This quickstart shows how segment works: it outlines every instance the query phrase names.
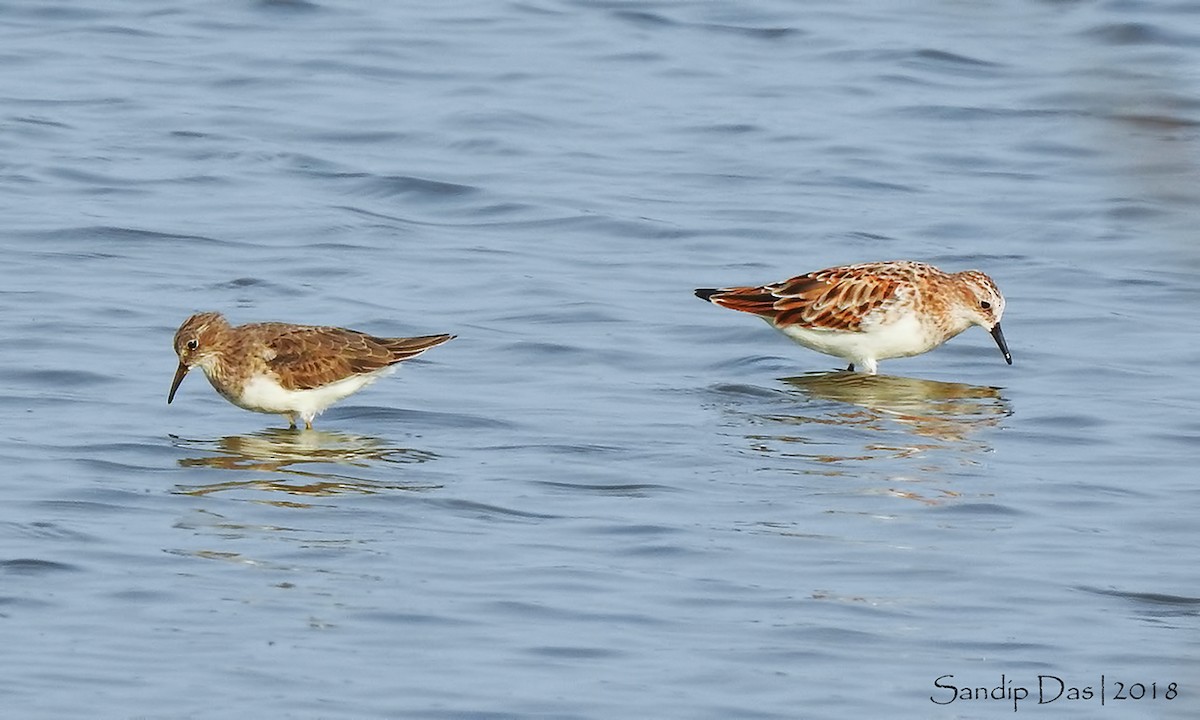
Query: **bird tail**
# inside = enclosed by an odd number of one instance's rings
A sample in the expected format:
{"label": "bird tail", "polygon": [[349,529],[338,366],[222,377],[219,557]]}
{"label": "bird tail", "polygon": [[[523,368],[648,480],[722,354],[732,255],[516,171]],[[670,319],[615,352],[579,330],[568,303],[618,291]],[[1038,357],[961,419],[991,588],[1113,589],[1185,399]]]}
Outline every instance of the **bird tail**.
{"label": "bird tail", "polygon": [[770,286],[760,287],[732,287],[715,289],[707,288],[695,290],[696,296],[718,306],[767,317],[772,317],[777,313],[776,302],[781,299],[772,293]]}
{"label": "bird tail", "polygon": [[430,349],[457,337],[450,334],[441,334],[406,338],[388,338],[383,343],[392,354],[394,363],[412,358]]}

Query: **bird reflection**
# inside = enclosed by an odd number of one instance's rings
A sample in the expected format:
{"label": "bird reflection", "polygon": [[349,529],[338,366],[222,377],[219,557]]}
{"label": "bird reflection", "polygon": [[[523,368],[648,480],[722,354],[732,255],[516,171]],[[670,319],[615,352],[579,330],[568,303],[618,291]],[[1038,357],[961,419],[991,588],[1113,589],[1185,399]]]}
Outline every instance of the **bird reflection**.
{"label": "bird reflection", "polygon": [[215,440],[196,440],[173,437],[176,447],[206,451],[207,455],[180,459],[179,466],[268,473],[276,477],[229,481],[179,488],[175,492],[196,496],[240,488],[283,492],[295,495],[322,496],[350,493],[372,493],[388,490],[427,490],[438,486],[386,482],[357,477],[353,468],[368,468],[381,464],[414,464],[436,459],[436,455],[426,451],[388,446],[380,438],[319,430],[266,429],[252,434],[221,437]]}
{"label": "bird reflection", "polygon": [[889,486],[888,493],[922,502],[936,503],[958,493],[941,489],[933,499],[915,490],[896,490],[894,483],[909,480],[925,483],[945,475],[946,452],[953,452],[963,463],[974,463],[978,455],[991,449],[987,444],[971,437],[982,429],[999,425],[1012,412],[998,388],[880,375],[838,372],[816,373],[782,379],[783,392],[751,392],[745,387],[726,388],[743,396],[734,411],[746,417],[756,431],[746,437],[755,453],[786,460],[789,471],[834,476],[884,472]]}
{"label": "bird reflection", "polygon": [[[1010,411],[998,388],[884,375],[871,376],[859,373],[837,372],[833,373],[816,373],[781,379],[799,393],[814,399],[833,401],[859,407],[866,411],[840,415],[843,421],[881,429],[884,423],[890,421],[905,427],[914,435],[949,442],[960,442],[981,428],[997,425]],[[825,417],[838,422],[839,415]]]}

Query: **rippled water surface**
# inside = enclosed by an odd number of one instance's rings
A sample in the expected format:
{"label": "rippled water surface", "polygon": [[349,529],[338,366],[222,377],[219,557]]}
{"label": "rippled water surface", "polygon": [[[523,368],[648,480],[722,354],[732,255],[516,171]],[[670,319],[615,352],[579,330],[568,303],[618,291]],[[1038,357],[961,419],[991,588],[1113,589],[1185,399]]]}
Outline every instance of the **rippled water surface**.
{"label": "rippled water surface", "polygon": [[[1181,2],[870,3],[866,2],[330,2],[106,3],[0,3],[0,463],[0,698],[9,718],[982,718],[1010,716],[1020,688],[1022,717],[1193,717],[1200,708],[1197,484],[1200,267],[1200,11]],[[750,318],[697,301],[691,288],[767,282],[838,263],[896,258],[987,270],[1005,290],[1012,368],[978,329],[923,357],[885,362],[881,377],[855,377]],[[343,325],[386,336],[451,332],[460,336],[322,415],[314,432],[282,431],[280,419],[233,408],[194,373],[168,408],[174,328],[195,310],[221,310],[235,322],[271,320]],[[1037,706],[1038,677],[1065,686],[1060,700]]]}

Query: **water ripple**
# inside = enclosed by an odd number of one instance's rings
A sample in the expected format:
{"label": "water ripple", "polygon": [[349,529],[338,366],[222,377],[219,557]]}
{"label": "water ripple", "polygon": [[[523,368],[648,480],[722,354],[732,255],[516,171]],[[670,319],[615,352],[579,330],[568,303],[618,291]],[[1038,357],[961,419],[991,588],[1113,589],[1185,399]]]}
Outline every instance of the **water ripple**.
{"label": "water ripple", "polygon": [[61,572],[75,572],[81,570],[78,566],[54,561],[25,558],[20,559],[0,560],[0,573],[5,573],[13,575],[33,576]]}
{"label": "water ripple", "polygon": [[[4,650],[0,694],[11,717],[128,716],[130,707],[171,708],[177,716],[765,718],[908,717],[933,677],[986,658],[990,674],[1132,666],[1148,677],[1193,663],[1197,605],[1179,560],[1196,546],[1192,483],[1200,389],[1188,378],[1200,355],[1191,329],[1200,285],[1196,7],[1187,3],[694,3],[630,0],[494,3],[357,3],[305,0],[155,7],[85,0],[5,6],[0,188],[5,220],[0,351]],[[820,266],[908,257],[993,273],[1009,298],[1005,326],[1021,357],[1008,369],[973,331],[934,353],[886,366],[911,378],[796,373],[838,366],[691,297],[693,286],[781,278]],[[315,434],[275,431],[198,385],[186,412],[164,404],[175,327],[194,309],[403,334],[456,331],[453,349],[329,412]],[[1119,658],[1113,648],[1153,648]]]}

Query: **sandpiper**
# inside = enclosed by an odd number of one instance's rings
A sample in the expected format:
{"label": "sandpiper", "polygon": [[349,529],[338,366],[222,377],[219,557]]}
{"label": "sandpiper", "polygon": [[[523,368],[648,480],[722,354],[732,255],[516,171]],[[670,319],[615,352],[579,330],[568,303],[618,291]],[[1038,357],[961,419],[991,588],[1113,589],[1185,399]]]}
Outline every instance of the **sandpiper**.
{"label": "sandpiper", "polygon": [[918,355],[933,349],[975,324],[990,332],[1008,364],[1013,364],[1000,325],[1006,302],[995,283],[984,273],[972,270],[948,274],[929,264],[910,261],[892,261],[841,266],[804,274],[781,282],[761,286],[695,290],[697,297],[728,308],[757,315],[800,345],[850,362],[848,370],[876,374],[879,360]]}
{"label": "sandpiper", "polygon": [[178,329],[173,342],[180,361],[168,394],[169,405],[188,370],[198,365],[219,394],[238,407],[257,412],[284,415],[293,429],[299,416],[310,430],[314,418],[334,403],[354,393],[394,370],[397,364],[456,337],[446,334],[406,338],[382,338],[343,328],[270,322],[231,326],[219,312],[205,312],[192,315]]}

